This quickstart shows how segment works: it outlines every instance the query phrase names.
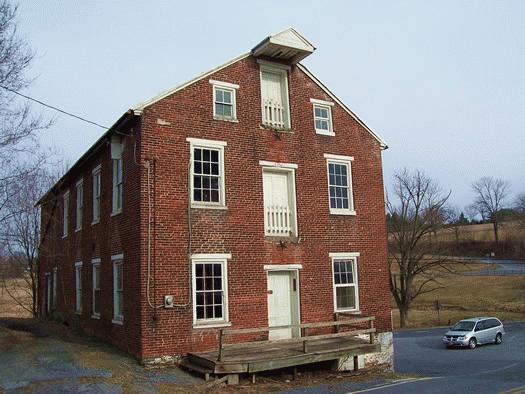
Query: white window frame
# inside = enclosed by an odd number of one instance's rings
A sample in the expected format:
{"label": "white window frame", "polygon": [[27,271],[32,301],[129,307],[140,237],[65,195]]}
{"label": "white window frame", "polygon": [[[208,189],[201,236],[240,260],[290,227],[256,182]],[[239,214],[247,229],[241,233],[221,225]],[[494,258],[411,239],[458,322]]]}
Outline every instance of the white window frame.
{"label": "white window frame", "polygon": [[[95,291],[97,290],[101,292],[101,259],[99,258],[94,258],[96,259],[92,259],[92,315],[91,317],[96,319],[100,319],[101,311],[95,312]],[[98,287],[95,287],[96,276],[95,271],[96,273],[96,267],[98,267],[99,273],[99,280]],[[102,297],[100,297],[100,301],[102,301]],[[100,309],[101,305],[99,305]]]}
{"label": "white window frame", "polygon": [[118,299],[118,292],[121,291],[123,295],[121,296],[124,301],[124,281],[122,276],[122,289],[119,290],[117,287],[117,272],[119,264],[122,268],[121,275],[124,276],[124,258],[123,254],[118,254],[111,257],[113,268],[113,316],[112,323],[122,325],[124,320],[123,305],[120,306],[121,314],[116,313],[117,309]]}
{"label": "white window frame", "polygon": [[52,305],[53,309],[56,309],[57,307],[57,301],[58,281],[58,269],[59,268],[55,267],[53,269],[53,279],[52,298]]}
{"label": "white window frame", "polygon": [[[228,270],[227,261],[231,258],[231,254],[226,253],[224,254],[194,254],[191,256],[192,266],[192,296],[194,301],[193,303],[193,328],[210,328],[230,326],[229,316],[228,293]],[[223,299],[223,318],[219,319],[215,319],[197,320],[196,285],[196,264],[221,264]]]}
{"label": "white window frame", "polygon": [[66,238],[68,236],[69,222],[69,218],[70,198],[70,193],[71,192],[67,191],[63,194],[63,231],[62,238]]}
{"label": "white window frame", "polygon": [[81,314],[82,312],[82,294],[83,290],[82,281],[82,267],[83,263],[81,262],[77,262],[74,264],[75,270],[75,313],[77,314]]}
{"label": "white window frame", "polygon": [[[313,109],[314,127],[316,134],[331,136],[335,136],[335,133],[333,127],[332,107],[334,106],[334,103],[332,102],[325,101],[311,98],[310,101],[313,105]],[[318,118],[315,114],[315,109],[317,108],[326,109],[328,113],[328,119],[329,130],[318,129],[315,122]],[[326,120],[326,118],[320,118],[318,119]]]}
{"label": "white window frame", "polygon": [[[238,88],[239,90],[239,85],[231,83],[214,80],[210,79],[209,82],[213,87],[213,117],[217,120],[221,120],[237,122],[237,113],[236,106],[237,102],[236,97],[236,92]],[[217,89],[230,92],[232,96],[232,116],[230,117],[219,115],[216,114],[216,93]]]}
{"label": "white window frame", "polygon": [[[102,187],[101,168],[100,164],[92,170],[92,225],[96,224],[100,222],[101,214],[101,191]],[[97,177],[98,179],[98,189],[97,186]]]}
{"label": "white window frame", "polygon": [[82,227],[83,212],[84,204],[84,195],[83,178],[76,183],[76,187],[75,191],[76,195],[75,216],[76,223],[75,224],[75,232],[81,231]]}
{"label": "white window frame", "polygon": [[[352,168],[352,161],[355,159],[351,156],[347,156],[330,154],[324,154],[326,161],[327,184],[328,196],[328,203],[330,214],[339,215],[349,215],[353,216],[357,214],[356,213],[354,202],[353,193]],[[341,165],[346,165],[347,167],[348,182],[347,189],[348,200],[349,204],[347,209],[341,208],[332,208],[330,201],[330,183],[329,164],[331,163]]]}
{"label": "white window frame", "polygon": [[51,280],[51,276],[49,272],[45,272],[45,278],[46,284],[45,289],[47,301],[46,310],[48,314],[50,313],[52,306],[52,295]]}
{"label": "white window frame", "polygon": [[[191,207],[194,208],[217,209],[227,209],[226,205],[225,186],[226,183],[225,178],[224,148],[227,146],[227,142],[223,141],[212,140],[193,138],[188,137],[186,141],[190,143],[190,163],[191,163],[189,176],[190,180]],[[219,150],[219,185],[220,189],[219,194],[219,202],[212,202],[194,201],[194,148],[210,149]]]}
{"label": "white window frame", "polygon": [[[285,163],[266,161],[262,160],[258,162],[262,168],[262,175],[263,196],[264,194],[264,172],[282,172],[288,174],[288,199],[293,203],[292,212],[293,216],[292,221],[292,234],[289,236],[298,236],[297,202],[296,183],[296,170],[299,165],[292,163]],[[267,230],[266,215],[264,204],[264,197],[263,200],[264,229],[265,236],[270,236],[266,234]]]}
{"label": "white window frame", "polygon": [[[262,124],[268,127],[272,126],[265,123],[264,108],[263,85],[263,72],[266,72],[278,74],[281,76],[281,91],[283,103],[283,107],[286,111],[284,131],[287,131],[291,129],[291,114],[289,100],[288,73],[290,67],[276,63],[272,63],[267,61],[258,60],[260,71],[260,84],[261,104],[261,108]],[[284,88],[284,94],[282,93]]]}
{"label": "white window frame", "polygon": [[[123,161],[121,156],[120,158],[112,160],[112,211],[111,215],[113,216],[122,213],[123,197]],[[120,202],[120,205],[117,203]]]}
{"label": "white window frame", "polygon": [[[357,260],[360,255],[360,252],[344,252],[340,253],[329,253],[331,264],[331,270],[333,289],[333,302],[334,312],[349,312],[358,313],[360,312],[359,299],[358,268],[358,262]],[[339,260],[352,261],[353,276],[354,282],[353,284],[336,284],[334,274],[334,262]],[[345,308],[337,309],[337,304],[336,287],[355,287],[355,308]]]}

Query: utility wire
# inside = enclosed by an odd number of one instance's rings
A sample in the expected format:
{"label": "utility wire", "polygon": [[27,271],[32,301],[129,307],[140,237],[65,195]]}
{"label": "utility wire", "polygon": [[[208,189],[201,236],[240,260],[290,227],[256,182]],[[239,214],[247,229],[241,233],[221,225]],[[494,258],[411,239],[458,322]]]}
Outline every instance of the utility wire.
{"label": "utility wire", "polygon": [[0,86],[0,87],[11,92],[29,100],[31,100],[51,109],[80,120],[94,125],[104,129],[110,129],[107,127],[99,124],[93,121],[84,118],[61,109],[51,105],[45,103],[41,101],[31,97],[18,92],[5,86],[1,85]]}

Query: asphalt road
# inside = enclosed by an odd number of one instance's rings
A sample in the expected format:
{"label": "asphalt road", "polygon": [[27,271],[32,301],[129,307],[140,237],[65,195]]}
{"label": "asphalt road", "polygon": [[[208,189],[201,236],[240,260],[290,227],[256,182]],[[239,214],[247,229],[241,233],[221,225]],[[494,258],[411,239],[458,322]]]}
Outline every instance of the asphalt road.
{"label": "asphalt road", "polygon": [[378,387],[371,387],[360,392],[395,393],[478,393],[525,392],[525,323],[515,323],[506,325],[506,335],[501,345],[484,345],[472,350],[468,349],[447,349],[441,342],[441,337],[445,330],[440,328],[401,331],[394,334],[395,359],[395,372],[421,375],[420,379],[401,381]]}

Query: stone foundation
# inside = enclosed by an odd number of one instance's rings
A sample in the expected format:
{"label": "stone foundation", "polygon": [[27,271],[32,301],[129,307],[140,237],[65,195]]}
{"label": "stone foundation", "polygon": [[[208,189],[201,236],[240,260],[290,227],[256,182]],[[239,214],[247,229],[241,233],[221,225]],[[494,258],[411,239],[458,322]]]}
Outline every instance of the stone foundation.
{"label": "stone foundation", "polygon": [[[363,355],[358,356],[358,369],[369,368],[379,369],[389,371],[393,371],[394,361],[393,336],[393,332],[384,332],[376,334],[376,340],[381,344],[381,350],[380,352]],[[354,360],[352,355],[338,360],[337,370],[342,371],[347,371],[354,370]],[[362,335],[358,337],[369,341],[369,335]]]}

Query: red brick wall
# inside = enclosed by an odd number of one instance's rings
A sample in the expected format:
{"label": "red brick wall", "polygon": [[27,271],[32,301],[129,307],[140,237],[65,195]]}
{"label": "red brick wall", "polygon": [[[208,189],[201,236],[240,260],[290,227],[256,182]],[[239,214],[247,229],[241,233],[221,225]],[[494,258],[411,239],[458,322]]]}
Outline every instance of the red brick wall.
{"label": "red brick wall", "polygon": [[[380,144],[337,104],[332,109],[335,137],[317,135],[314,130],[311,98],[334,101],[295,66],[288,75],[292,131],[284,134],[261,128],[259,64],[250,56],[144,109],[141,122],[143,139],[141,157],[154,160],[154,285],[152,296],[155,305],[162,304],[164,294],[174,294],[175,304],[188,302],[188,255],[187,176],[190,148],[185,138],[190,137],[225,141],[226,210],[192,209],[193,253],[232,253],[232,258],[228,262],[229,317],[234,328],[267,326],[267,279],[263,264],[303,264],[300,273],[300,312],[302,322],[333,320],[333,294],[330,252],[360,252],[358,264],[360,307],[363,314],[376,316],[378,331],[391,331],[385,222]],[[214,329],[192,329],[192,307],[151,310],[142,296],[141,322],[144,358],[205,349],[216,345],[218,331]],[[296,181],[299,239],[281,250],[274,241],[264,238],[262,172],[259,160],[293,163],[297,164]],[[327,176],[325,153],[353,156],[352,171],[354,201],[357,216],[329,215]],[[208,79],[240,84],[237,94],[237,123],[213,120],[212,87]],[[145,172],[141,172],[141,185],[141,262],[142,278],[146,278],[147,222],[147,209]],[[158,119],[169,123],[160,126]]]}
{"label": "red brick wall", "polygon": [[[40,308],[45,298],[45,272],[52,273],[54,266],[58,269],[57,303],[56,308],[52,313],[55,317],[73,324],[78,324],[89,333],[113,343],[139,358],[141,357],[140,326],[140,306],[141,294],[139,262],[140,234],[138,230],[140,203],[140,195],[130,191],[139,189],[139,169],[133,162],[133,152],[135,137],[124,137],[123,165],[124,177],[123,213],[111,217],[112,203],[112,166],[109,141],[105,142],[92,156],[71,172],[55,196],[50,196],[42,205],[42,236],[40,277]],[[113,273],[111,255],[124,253],[124,280],[125,288],[124,321],[123,326],[112,323],[113,313]],[[101,258],[101,319],[92,319],[92,262],[94,258]],[[92,170],[101,163],[101,217],[99,223],[92,225]],[[76,216],[76,182],[83,177],[84,193],[83,222],[81,231],[75,232]],[[80,316],[75,314],[75,264],[82,260],[82,312]],[[68,237],[62,238],[63,194],[68,189],[70,193]],[[134,136],[140,136],[139,128],[135,127]]]}

